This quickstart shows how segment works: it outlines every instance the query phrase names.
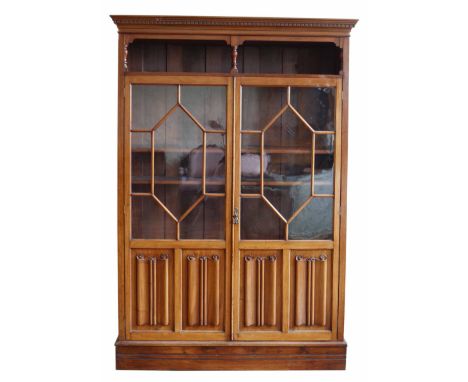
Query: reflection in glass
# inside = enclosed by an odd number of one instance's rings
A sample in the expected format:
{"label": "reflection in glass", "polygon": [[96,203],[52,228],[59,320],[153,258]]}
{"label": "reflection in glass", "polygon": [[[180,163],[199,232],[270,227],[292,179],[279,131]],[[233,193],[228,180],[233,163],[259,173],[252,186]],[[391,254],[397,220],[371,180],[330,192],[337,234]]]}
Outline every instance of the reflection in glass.
{"label": "reflection in glass", "polygon": [[312,133],[310,129],[303,124],[295,114],[288,110],[265,132],[265,151],[269,154],[270,160],[266,169],[264,187],[264,194],[285,219],[289,219],[298,208],[310,197],[311,191]]}
{"label": "reflection in glass", "polygon": [[335,88],[331,87],[291,87],[291,102],[293,106],[312,127],[315,131],[335,131],[335,124],[334,120],[335,110]]}
{"label": "reflection in glass", "polygon": [[146,132],[144,133],[131,133],[131,154],[132,166],[131,170],[132,182],[132,192],[140,193],[142,192],[147,193],[151,192],[151,132]]}
{"label": "reflection in glass", "polygon": [[132,102],[131,125],[131,130],[151,130],[177,102],[177,85],[132,85]]}
{"label": "reflection in glass", "polygon": [[262,130],[281,109],[286,103],[286,88],[272,87],[248,87],[244,86],[242,89],[242,121],[241,130]]}
{"label": "reflection in glass", "polygon": [[[241,138],[241,189],[241,193],[246,194],[260,194],[260,134],[243,134]],[[264,168],[266,168],[269,160],[268,156],[265,156],[264,161]]]}
{"label": "reflection in glass", "polygon": [[334,146],[335,136],[327,134],[328,135],[317,135],[316,138],[315,163],[314,194],[334,194]]}
{"label": "reflection in glass", "polygon": [[298,215],[289,225],[289,240],[331,240],[333,237],[332,226],[333,218],[332,214],[333,210],[333,198],[314,198]]}
{"label": "reflection in glass", "polygon": [[[203,202],[197,205],[185,219],[181,223],[180,231],[181,239],[200,239],[223,240],[225,235],[225,225],[223,221],[225,214],[225,203],[224,198],[218,197],[206,197]],[[210,222],[218,222],[218,224],[210,224]]]}
{"label": "reflection in glass", "polygon": [[284,239],[284,234],[285,224],[262,199],[254,198],[241,198],[241,205],[240,218],[241,236],[241,240],[280,240]]}
{"label": "reflection in glass", "polygon": [[213,134],[206,134],[207,145],[206,160],[206,193],[225,193],[225,183],[226,163],[225,156],[226,134]]}
{"label": "reflection in glass", "polygon": [[176,224],[163,210],[154,200],[151,196],[133,196],[131,208],[132,212],[132,237],[135,239],[176,239]]}
{"label": "reflection in glass", "polygon": [[226,130],[226,86],[190,86],[181,86],[181,102],[207,130]]}

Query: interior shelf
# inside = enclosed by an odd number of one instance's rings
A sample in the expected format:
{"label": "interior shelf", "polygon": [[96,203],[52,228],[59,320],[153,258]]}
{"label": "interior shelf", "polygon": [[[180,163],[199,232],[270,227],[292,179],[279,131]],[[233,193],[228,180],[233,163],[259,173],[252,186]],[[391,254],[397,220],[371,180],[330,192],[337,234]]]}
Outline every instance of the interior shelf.
{"label": "interior shelf", "polygon": [[[194,178],[188,177],[184,178],[180,178],[157,177],[155,180],[155,184],[166,185],[196,185],[201,186],[202,178]],[[310,184],[310,179],[305,181],[294,181],[288,180],[282,181],[274,180],[265,180],[264,183],[265,186],[297,186],[306,185]],[[150,184],[150,177],[132,177],[132,184],[136,185],[143,184]],[[206,185],[226,185],[224,179],[219,179],[214,180],[206,179]],[[241,186],[259,186],[261,182],[254,180],[241,181]],[[328,182],[317,180],[314,182],[316,186],[328,185],[332,183]]]}
{"label": "interior shelf", "polygon": [[[265,153],[272,154],[308,154],[311,152],[310,147],[297,147],[293,148],[275,147],[265,147]],[[154,152],[158,154],[165,153],[190,153],[194,148],[172,147],[161,149],[155,148]],[[254,153],[259,154],[259,147],[246,147],[241,150],[242,153]],[[330,150],[320,149],[316,149],[314,154],[321,155],[332,155],[334,151]],[[150,153],[152,149],[146,148],[132,148],[132,153]],[[219,152],[219,148],[213,148],[207,147],[206,150],[208,152]]]}

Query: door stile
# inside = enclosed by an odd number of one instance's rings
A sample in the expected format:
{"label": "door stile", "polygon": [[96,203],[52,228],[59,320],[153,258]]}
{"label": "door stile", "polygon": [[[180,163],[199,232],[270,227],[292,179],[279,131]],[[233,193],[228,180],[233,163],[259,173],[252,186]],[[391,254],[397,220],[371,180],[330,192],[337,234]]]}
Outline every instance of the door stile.
{"label": "door stile", "polygon": [[182,249],[176,248],[174,251],[174,286],[175,284],[174,293],[174,332],[179,334],[182,330],[182,269]]}
{"label": "door stile", "polygon": [[125,92],[123,65],[119,64],[123,61],[124,53],[124,37],[120,33],[118,43],[118,133],[118,192],[117,196],[118,200],[118,298],[119,328],[118,337],[121,341],[126,339],[125,322],[126,318],[125,314],[126,310],[125,306],[126,302],[125,291],[125,261],[126,247],[125,240],[126,236],[125,227],[126,227],[125,220],[126,190],[125,192],[125,147],[124,143],[125,139],[125,109],[124,90]]}
{"label": "door stile", "polygon": [[[241,150],[240,133],[241,99],[241,90],[239,78],[235,77],[233,79],[234,104],[233,123],[233,167],[234,167],[232,184],[233,186],[233,201],[232,199],[233,212],[237,210],[239,215],[240,208],[240,184]],[[231,220],[232,222],[232,236],[233,246],[232,255],[233,261],[232,276],[233,280],[232,285],[232,327],[231,340],[238,340],[240,316],[240,287],[239,283],[240,271],[240,256],[239,252],[240,228],[240,216],[238,216],[236,224],[234,224],[234,215]]]}
{"label": "door stile", "polygon": [[131,324],[134,320],[132,307],[133,301],[133,296],[131,288],[132,282],[130,254],[131,228],[130,215],[131,217],[131,178],[131,151],[130,136],[131,106],[132,102],[131,97],[131,86],[125,78],[124,85],[124,127],[123,131],[124,151],[124,177],[123,181],[124,185],[124,215],[125,219],[124,224],[125,228],[124,243],[124,250],[125,282],[125,315],[126,319],[125,321],[126,339],[129,339],[131,335]]}
{"label": "door stile", "polygon": [[335,340],[337,337],[338,301],[339,283],[340,246],[341,211],[341,193],[340,189],[341,181],[341,131],[342,109],[342,80],[338,78],[336,86],[335,124],[336,128],[335,137],[335,155],[334,160],[335,164],[334,183],[334,197],[333,238],[334,243],[333,258],[333,269],[332,306],[332,312],[331,316],[332,324],[332,335]]}
{"label": "door stile", "polygon": [[283,262],[283,278],[282,283],[283,293],[282,298],[283,302],[282,321],[282,332],[286,334],[289,332],[290,322],[290,305],[289,300],[291,283],[290,282],[290,258],[291,252],[289,249],[283,248],[282,252]]}
{"label": "door stile", "polygon": [[340,198],[340,243],[339,254],[340,258],[339,273],[339,294],[337,326],[337,340],[344,340],[344,324],[345,302],[345,281],[346,259],[346,227],[347,211],[346,213],[347,199],[348,147],[348,111],[349,67],[349,37],[342,38],[342,53],[343,71],[341,89],[342,93],[341,130],[341,163]]}
{"label": "door stile", "polygon": [[225,331],[227,338],[232,339],[232,330],[233,325],[232,318],[232,295],[233,265],[232,267],[233,259],[233,226],[232,222],[233,206],[233,176],[235,161],[229,160],[232,158],[234,151],[233,145],[235,109],[234,100],[234,93],[233,78],[229,78],[227,85],[226,130],[226,144],[225,151],[226,173],[225,181],[226,207],[225,232],[226,245],[225,249],[226,257],[225,265],[226,269],[225,290],[226,297],[225,302]]}

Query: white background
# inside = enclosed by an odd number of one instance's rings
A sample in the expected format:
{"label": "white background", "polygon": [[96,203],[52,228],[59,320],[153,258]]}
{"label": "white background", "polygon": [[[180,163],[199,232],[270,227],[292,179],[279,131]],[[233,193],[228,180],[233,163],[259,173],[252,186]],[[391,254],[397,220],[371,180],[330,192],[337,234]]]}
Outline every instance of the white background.
{"label": "white background", "polygon": [[[230,381],[251,378],[304,381],[360,381],[430,380],[467,381],[467,255],[467,154],[468,148],[467,43],[466,14],[460,1],[298,1],[202,1],[22,1],[1,2],[0,87],[0,236],[0,375],[4,381],[46,380],[51,381],[179,381]],[[151,14],[360,18],[351,38],[350,122],[347,298],[345,335],[349,344],[347,372],[124,372],[114,370],[114,343],[117,333],[116,180],[117,32],[108,14]]]}

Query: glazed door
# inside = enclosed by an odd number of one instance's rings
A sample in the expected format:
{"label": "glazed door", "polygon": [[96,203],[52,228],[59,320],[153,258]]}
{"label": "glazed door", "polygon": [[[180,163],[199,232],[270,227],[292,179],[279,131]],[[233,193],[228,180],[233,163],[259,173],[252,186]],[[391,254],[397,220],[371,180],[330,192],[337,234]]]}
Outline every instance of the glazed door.
{"label": "glazed door", "polygon": [[126,163],[125,186],[128,197],[125,208],[126,214],[126,333],[129,340],[224,340],[230,337],[231,261],[232,161],[226,159],[232,157],[232,79],[227,77],[144,75],[126,75],[125,99],[125,143]]}
{"label": "glazed door", "polygon": [[337,322],[338,287],[339,205],[341,98],[341,80],[337,77],[297,78],[239,77],[235,85],[235,135],[234,204],[233,247],[234,251],[233,316],[233,333],[236,340],[327,340],[336,338]]}

